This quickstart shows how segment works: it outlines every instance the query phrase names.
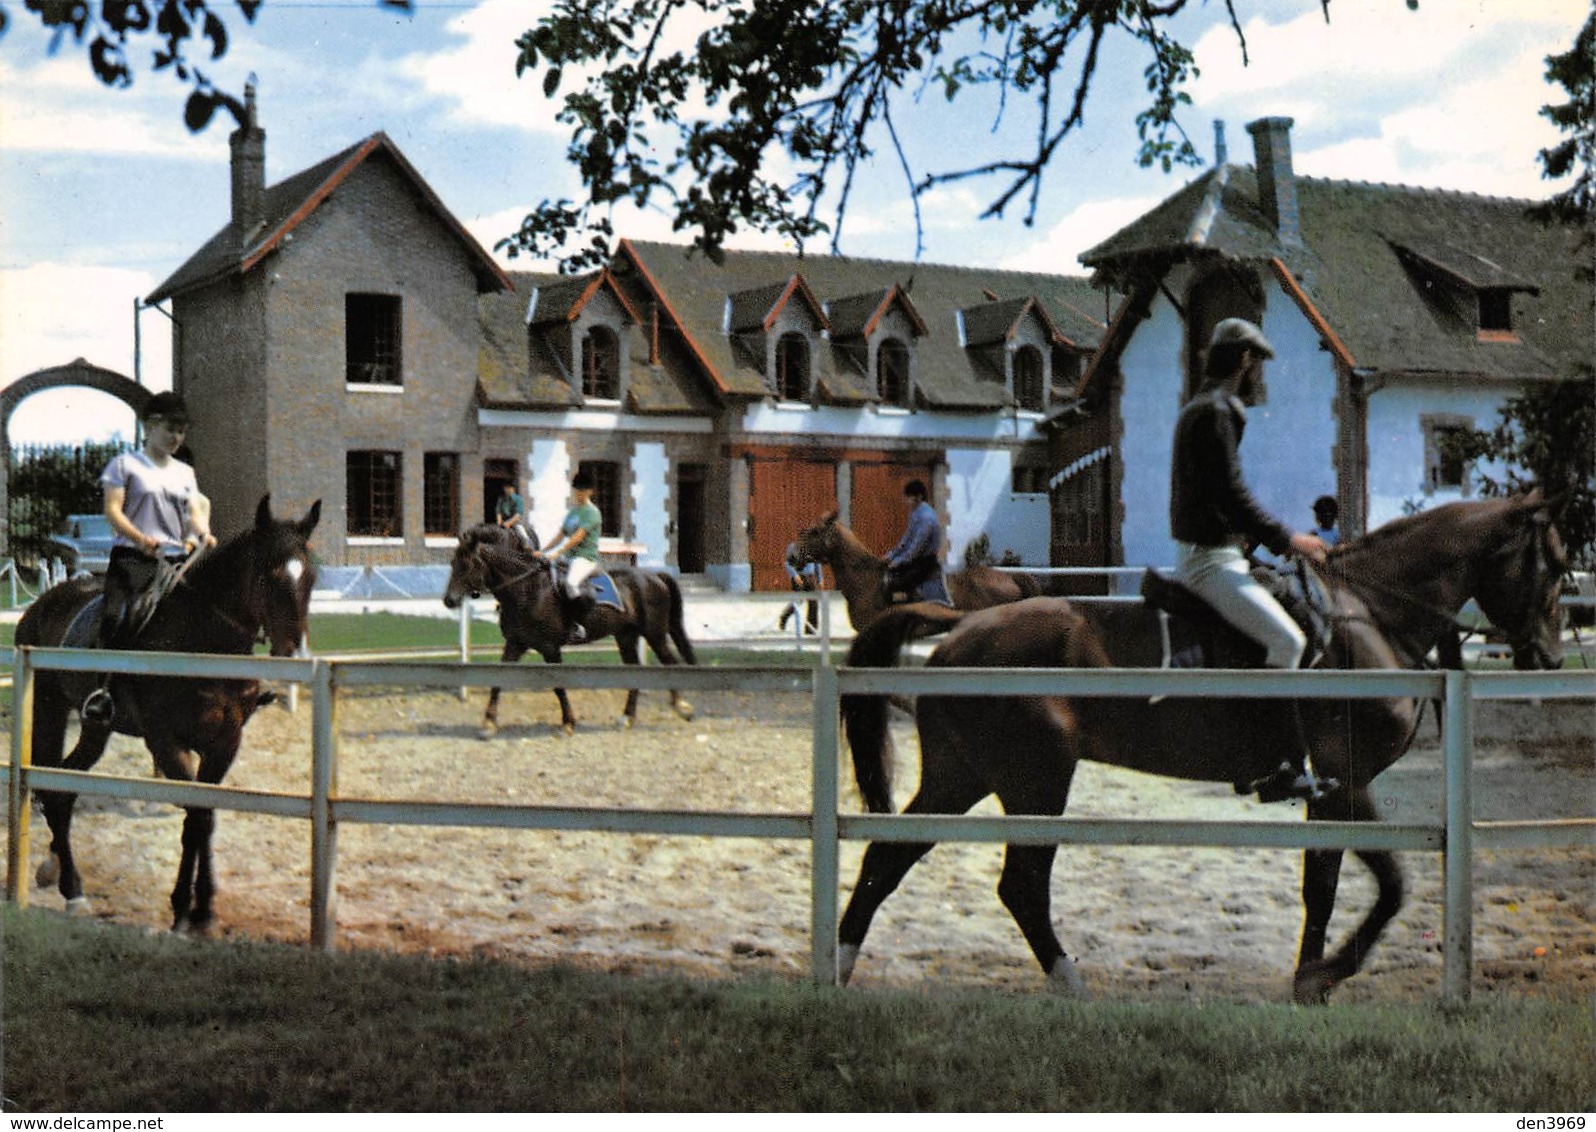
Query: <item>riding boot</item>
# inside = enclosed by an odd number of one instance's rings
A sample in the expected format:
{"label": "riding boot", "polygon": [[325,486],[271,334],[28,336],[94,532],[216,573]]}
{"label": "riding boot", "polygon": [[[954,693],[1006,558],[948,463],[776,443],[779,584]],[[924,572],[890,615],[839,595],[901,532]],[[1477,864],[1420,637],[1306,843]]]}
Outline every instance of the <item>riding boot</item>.
{"label": "riding boot", "polygon": [[566,607],[567,621],[569,625],[567,643],[572,645],[586,643],[589,638],[584,624],[595,603],[590,596],[583,594],[568,599]]}
{"label": "riding boot", "polygon": [[1269,775],[1245,785],[1237,784],[1238,793],[1256,793],[1260,802],[1268,803],[1295,799],[1318,802],[1339,789],[1340,783],[1334,778],[1319,778],[1310,768],[1308,758],[1309,749],[1298,703],[1290,700],[1284,704],[1281,713],[1284,734],[1283,745],[1295,754],[1294,758],[1283,762]]}

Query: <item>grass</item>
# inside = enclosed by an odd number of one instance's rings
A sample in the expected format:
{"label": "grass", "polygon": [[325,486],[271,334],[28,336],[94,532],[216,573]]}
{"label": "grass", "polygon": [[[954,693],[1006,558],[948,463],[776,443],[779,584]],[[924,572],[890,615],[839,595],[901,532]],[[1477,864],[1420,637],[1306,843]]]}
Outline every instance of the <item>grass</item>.
{"label": "grass", "polygon": [[328,955],[276,944],[202,942],[8,907],[4,913],[5,1108],[7,1112],[294,1111],[969,1111],[1586,1111],[1596,1090],[1596,1024],[1583,1004],[1529,999],[1449,1007],[1433,1004],[1299,1009],[1277,1005],[1075,1004],[1037,995],[841,991],[802,983],[695,982],[383,955]]}

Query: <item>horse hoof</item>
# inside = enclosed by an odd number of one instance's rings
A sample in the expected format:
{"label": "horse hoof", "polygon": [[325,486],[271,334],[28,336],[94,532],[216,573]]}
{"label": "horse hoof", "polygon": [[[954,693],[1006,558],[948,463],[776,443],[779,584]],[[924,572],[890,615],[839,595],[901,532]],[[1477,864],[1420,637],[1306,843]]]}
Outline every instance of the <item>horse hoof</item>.
{"label": "horse hoof", "polygon": [[1091,1001],[1091,996],[1074,963],[1068,956],[1061,955],[1048,975],[1050,988],[1063,996],[1081,1001]]}
{"label": "horse hoof", "polygon": [[79,896],[66,900],[64,909],[67,916],[78,917],[91,915],[91,905],[87,897]]}
{"label": "horse hoof", "polygon": [[1301,969],[1296,973],[1293,984],[1293,999],[1296,1004],[1302,1006],[1322,1006],[1328,1003],[1329,994],[1336,984],[1336,980],[1327,966],[1317,965]]}
{"label": "horse hoof", "polygon": [[495,737],[498,730],[495,724],[491,723],[486,723],[479,728],[478,735],[479,739],[487,740]]}
{"label": "horse hoof", "polygon": [[846,986],[850,981],[856,965],[860,950],[857,945],[843,944],[839,946],[837,957],[838,986]]}
{"label": "horse hoof", "polygon": [[562,725],[561,731],[564,737],[568,738],[574,736],[575,730],[575,723],[567,723]]}
{"label": "horse hoof", "polygon": [[682,699],[675,702],[673,706],[678,716],[685,721],[691,721],[694,717],[694,708],[688,701]]}
{"label": "horse hoof", "polygon": [[56,884],[59,878],[60,870],[60,862],[56,854],[52,853],[38,866],[35,876],[36,887],[47,888]]}

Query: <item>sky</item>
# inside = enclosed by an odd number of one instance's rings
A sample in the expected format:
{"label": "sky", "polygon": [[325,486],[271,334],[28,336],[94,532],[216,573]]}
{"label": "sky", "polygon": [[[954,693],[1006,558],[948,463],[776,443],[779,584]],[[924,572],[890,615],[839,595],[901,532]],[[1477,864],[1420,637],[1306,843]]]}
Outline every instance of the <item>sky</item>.
{"label": "sky", "polygon": [[[1305,175],[1538,199],[1562,187],[1543,178],[1536,154],[1560,138],[1538,111],[1566,96],[1545,81],[1545,58],[1570,48],[1591,0],[1419,0],[1332,0],[1327,24],[1317,0],[1235,0],[1247,46],[1247,64],[1220,0],[1192,0],[1172,30],[1194,51],[1199,70],[1181,120],[1205,162],[1213,159],[1216,121],[1223,122],[1231,162],[1252,162],[1246,123],[1265,116],[1290,116],[1295,169]],[[80,357],[163,390],[171,385],[170,324],[162,311],[135,306],[228,221],[228,115],[193,135],[181,124],[186,85],[141,69],[130,89],[110,90],[96,81],[81,50],[48,51],[49,37],[17,0],[8,0],[12,24],[0,46],[0,385]],[[216,9],[229,16],[230,49],[207,69],[216,86],[236,91],[254,74],[270,184],[275,183],[380,130],[388,134],[458,219],[490,252],[540,200],[578,196],[579,182],[563,158],[567,137],[537,79],[516,80],[514,39],[548,9],[548,0],[418,1],[409,16],[364,0],[266,0],[252,26],[221,0]],[[1000,185],[966,181],[922,199],[925,262],[1084,274],[1077,257],[1201,174],[1199,168],[1139,168],[1134,117],[1145,101],[1141,59],[1117,51],[1104,56],[1087,105],[1085,122],[1048,169],[1035,224],[1026,227],[1018,205],[1001,219],[977,219]],[[907,156],[921,173],[1022,148],[1035,125],[1013,103],[999,116],[992,102],[948,103],[931,91],[898,116]],[[913,261],[917,248],[903,175],[895,158],[872,165],[856,188],[841,240],[847,255]],[[12,444],[78,442],[132,434],[132,412],[92,390],[30,396],[9,422]],[[663,213],[626,210],[613,218],[622,237],[679,241]],[[733,247],[781,247],[772,238],[734,238]],[[504,266],[530,271],[548,266],[498,255]]]}

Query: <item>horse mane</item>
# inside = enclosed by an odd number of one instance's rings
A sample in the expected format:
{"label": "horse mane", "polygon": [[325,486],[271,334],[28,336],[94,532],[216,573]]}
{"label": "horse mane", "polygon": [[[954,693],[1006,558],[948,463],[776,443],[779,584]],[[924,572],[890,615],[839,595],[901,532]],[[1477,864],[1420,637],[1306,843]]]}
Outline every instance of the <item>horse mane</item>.
{"label": "horse mane", "polygon": [[[1434,542],[1428,531],[1436,525],[1450,525],[1450,538],[1445,541],[1450,549],[1455,549],[1456,537],[1466,529],[1465,522],[1470,517],[1526,505],[1531,501],[1526,497],[1515,496],[1483,501],[1459,501],[1394,519],[1369,532],[1330,549],[1330,560],[1337,565],[1370,553],[1384,553],[1396,544],[1422,539]],[[1478,530],[1483,524],[1472,524]]]}

